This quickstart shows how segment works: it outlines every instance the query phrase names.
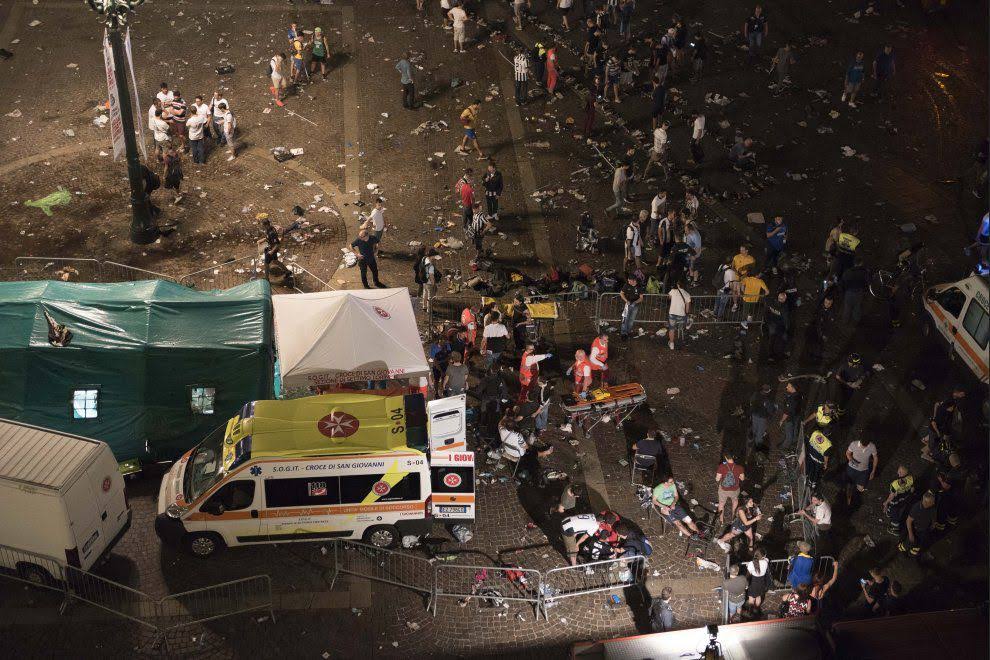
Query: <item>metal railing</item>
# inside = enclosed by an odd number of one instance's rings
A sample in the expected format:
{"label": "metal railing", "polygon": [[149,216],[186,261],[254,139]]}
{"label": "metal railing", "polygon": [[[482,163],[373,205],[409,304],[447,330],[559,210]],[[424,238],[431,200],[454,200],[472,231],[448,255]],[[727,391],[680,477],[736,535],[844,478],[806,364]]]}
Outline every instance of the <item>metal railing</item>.
{"label": "metal railing", "polygon": [[89,258],[31,257],[17,257],[14,262],[20,280],[53,280],[103,282],[100,260]]}
{"label": "metal railing", "polygon": [[131,281],[152,280],[156,279],[174,282],[177,281],[172,277],[165,274],[111,261],[106,261],[100,263],[101,280],[105,282],[124,282]]}
{"label": "metal railing", "polygon": [[168,642],[168,634],[178,629],[248,612],[267,610],[273,621],[275,620],[270,576],[259,575],[251,577],[184,592],[167,596],[157,603],[159,616],[168,622],[161,630],[166,646]]}
{"label": "metal railing", "polygon": [[40,587],[63,593],[65,592],[63,564],[53,557],[29,552],[5,545],[0,545],[0,574],[6,577]]}
{"label": "metal railing", "polygon": [[[799,585],[789,585],[787,581],[787,576],[790,570],[790,558],[770,560],[767,572],[770,582],[770,587],[768,591],[778,591],[794,588]],[[812,577],[819,575],[825,575],[826,579],[830,576],[833,557],[828,555],[814,558],[811,573]]]}
{"label": "metal railing", "polygon": [[[690,299],[689,315],[693,320],[693,325],[739,324],[745,321],[755,324],[763,323],[765,311],[765,301],[762,295],[756,302],[745,302],[741,296],[735,298],[729,294],[716,295],[692,295]],[[645,326],[669,323],[668,315],[670,304],[670,294],[645,294],[642,301],[637,305],[636,316],[633,326]],[[595,320],[598,327],[605,325],[622,323],[625,304],[618,293],[602,293],[597,298],[595,313]]]}
{"label": "metal railing", "polygon": [[435,584],[432,602],[432,611],[435,616],[437,600],[442,597],[451,597],[465,600],[473,598],[499,604],[505,601],[529,602],[533,606],[535,618],[539,619],[541,612],[546,619],[546,613],[542,607],[542,594],[543,577],[540,571],[532,569],[437,564],[435,568]]}
{"label": "metal railing", "polygon": [[249,256],[227,261],[183,275],[177,279],[178,283],[202,290],[219,289],[227,289],[257,279],[264,277],[264,269],[260,258],[253,256]]}
{"label": "metal railing", "polygon": [[642,557],[636,557],[629,559],[614,559],[599,561],[578,565],[552,569],[546,572],[545,579],[547,600],[554,600],[640,585],[645,581],[646,571],[646,559]]}
{"label": "metal railing", "polygon": [[340,573],[350,574],[414,590],[432,596],[435,591],[436,580],[433,564],[427,559],[406,553],[380,548],[359,542],[336,540],[334,544],[334,556],[335,572],[330,585],[331,590]]}
{"label": "metal railing", "polygon": [[337,288],[318,277],[304,267],[294,262],[290,262],[285,265],[293,274],[295,278],[295,290],[301,293],[309,293],[327,291],[336,291]]}
{"label": "metal railing", "polygon": [[66,566],[65,571],[67,582],[66,594],[68,601],[78,600],[154,630],[158,630],[158,626],[153,621],[158,612],[159,601],[144,593],[127,586],[74,567]]}

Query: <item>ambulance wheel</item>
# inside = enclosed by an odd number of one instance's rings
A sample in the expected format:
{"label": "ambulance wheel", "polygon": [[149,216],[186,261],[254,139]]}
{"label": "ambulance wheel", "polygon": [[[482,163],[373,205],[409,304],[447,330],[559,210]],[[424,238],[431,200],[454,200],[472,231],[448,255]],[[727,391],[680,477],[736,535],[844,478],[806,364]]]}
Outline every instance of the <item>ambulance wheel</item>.
{"label": "ambulance wheel", "polygon": [[388,549],[394,547],[398,544],[399,538],[398,532],[394,526],[386,525],[379,525],[367,529],[363,537],[365,542],[378,548]]}
{"label": "ambulance wheel", "polygon": [[222,538],[216,533],[205,532],[203,533],[195,533],[186,535],[183,540],[185,548],[190,554],[200,558],[208,558],[221,551],[226,547]]}
{"label": "ambulance wheel", "polygon": [[34,564],[26,563],[21,563],[17,565],[17,572],[21,578],[33,584],[40,586],[49,586],[54,584],[55,582],[51,574],[45,569]]}

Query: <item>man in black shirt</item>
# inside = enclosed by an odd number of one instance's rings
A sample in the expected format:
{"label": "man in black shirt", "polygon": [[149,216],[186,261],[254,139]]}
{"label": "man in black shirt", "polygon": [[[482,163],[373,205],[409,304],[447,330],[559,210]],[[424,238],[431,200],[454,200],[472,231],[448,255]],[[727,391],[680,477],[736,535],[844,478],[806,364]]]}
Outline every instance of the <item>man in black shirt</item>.
{"label": "man in black shirt", "polygon": [[790,312],[787,302],[787,294],[781,291],[776,297],[767,302],[765,320],[768,332],[768,340],[769,344],[768,359],[774,361],[780,358],[784,351],[790,325]]}
{"label": "man in black shirt", "polygon": [[651,112],[653,129],[656,129],[666,105],[668,91],[666,85],[662,84],[658,77],[653,77],[653,89],[651,95]]}
{"label": "man in black shirt", "polygon": [[668,253],[669,265],[667,272],[664,278],[665,290],[671,290],[674,284],[683,279],[689,258],[693,253],[692,249],[685,241],[682,233],[677,233]]}
{"label": "man in black shirt", "polygon": [[772,387],[768,384],[763,384],[759,391],[755,392],[750,399],[751,419],[751,437],[747,443],[747,454],[751,448],[763,449],[765,445],[768,423],[776,410],[776,404],[772,395]]}
{"label": "man in black shirt", "polygon": [[843,291],[843,300],[841,318],[844,323],[850,323],[854,329],[861,319],[862,311],[862,305],[866,289],[868,285],[868,275],[861,259],[857,257],[853,266],[845,271],[840,278]]}
{"label": "man in black shirt", "polygon": [[831,399],[841,414],[851,399],[854,393],[860,389],[865,378],[865,371],[861,363],[861,357],[856,353],[851,353],[844,364],[838,370],[830,383]]}
{"label": "man in black shirt", "polygon": [[351,245],[357,252],[361,278],[364,288],[373,288],[368,285],[367,274],[369,268],[373,276],[374,285],[379,288],[386,288],[386,285],[380,282],[378,268],[375,251],[375,246],[378,242],[378,238],[369,234],[368,230],[362,229]]}
{"label": "man in black shirt", "polygon": [[753,13],[747,20],[743,28],[743,32],[748,42],[748,55],[747,59],[751,62],[757,59],[759,50],[762,48],[763,39],[768,35],[768,25],[766,17],[763,14],[762,7],[757,5]]}
{"label": "man in black shirt", "polygon": [[503,180],[502,173],[497,170],[494,159],[490,159],[482,181],[486,192],[485,197],[487,208],[487,213],[494,221],[498,221],[499,209],[499,199],[503,191]]}
{"label": "man in black shirt", "polygon": [[794,383],[790,381],[785,385],[785,392],[782,406],[783,410],[779,425],[782,429],[781,450],[796,449],[800,426],[800,414],[802,398]]}
{"label": "man in black shirt", "polygon": [[633,455],[641,457],[637,461],[637,467],[648,468],[655,468],[660,459],[665,453],[665,448],[657,430],[653,428],[643,439],[637,440],[632,446]]}
{"label": "man in black shirt", "polygon": [[704,63],[707,58],[707,44],[704,37],[704,33],[700,32],[694,37],[693,48],[693,75],[695,80],[701,79]]}
{"label": "man in black shirt", "polygon": [[913,557],[918,556],[922,550],[930,545],[932,538],[931,528],[934,522],[936,513],[935,496],[930,491],[925,493],[921,500],[913,505],[908,515],[904,529],[905,533],[898,547],[899,551],[906,552]]}
{"label": "man in black shirt", "polygon": [[629,274],[625,283],[620,291],[620,297],[624,303],[624,307],[620,329],[620,335],[623,340],[627,340],[635,321],[638,309],[638,304],[642,301],[643,297],[637,278],[633,274]]}

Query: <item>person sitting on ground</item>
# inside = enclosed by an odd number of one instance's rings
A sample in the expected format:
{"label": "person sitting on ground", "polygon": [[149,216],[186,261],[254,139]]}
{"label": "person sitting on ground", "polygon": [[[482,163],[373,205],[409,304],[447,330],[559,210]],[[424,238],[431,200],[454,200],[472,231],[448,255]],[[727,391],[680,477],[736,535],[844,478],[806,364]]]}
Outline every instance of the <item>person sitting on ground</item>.
{"label": "person sitting on ground", "polygon": [[741,535],[746,535],[749,549],[752,553],[754,546],[754,532],[753,528],[758,521],[762,519],[762,515],[752,497],[747,497],[744,504],[736,510],[736,517],[729,531],[716,541],[719,547],[729,553],[731,541]]}
{"label": "person sitting on ground", "polygon": [[728,157],[734,168],[742,170],[747,170],[755,168],[756,163],[756,153],[752,150],[753,144],[752,138],[748,138],[737,142],[730,148]]}
{"label": "person sitting on ground", "polygon": [[679,493],[673,476],[669,475],[653,489],[652,503],[659,511],[666,521],[674,525],[681,535],[690,535],[691,539],[695,540],[699,538],[701,533],[691,518],[679,503]]}

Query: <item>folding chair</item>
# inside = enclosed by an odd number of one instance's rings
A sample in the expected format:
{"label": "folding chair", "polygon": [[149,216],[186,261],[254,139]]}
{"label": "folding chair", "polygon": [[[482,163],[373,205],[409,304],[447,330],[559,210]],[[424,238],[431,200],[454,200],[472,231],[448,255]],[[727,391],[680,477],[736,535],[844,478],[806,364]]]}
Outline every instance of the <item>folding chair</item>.
{"label": "folding chair", "polygon": [[[631,466],[631,484],[634,486],[642,485],[653,486],[656,476],[657,459],[653,455],[635,454]],[[638,472],[649,476],[649,480],[645,482],[636,481]]]}

